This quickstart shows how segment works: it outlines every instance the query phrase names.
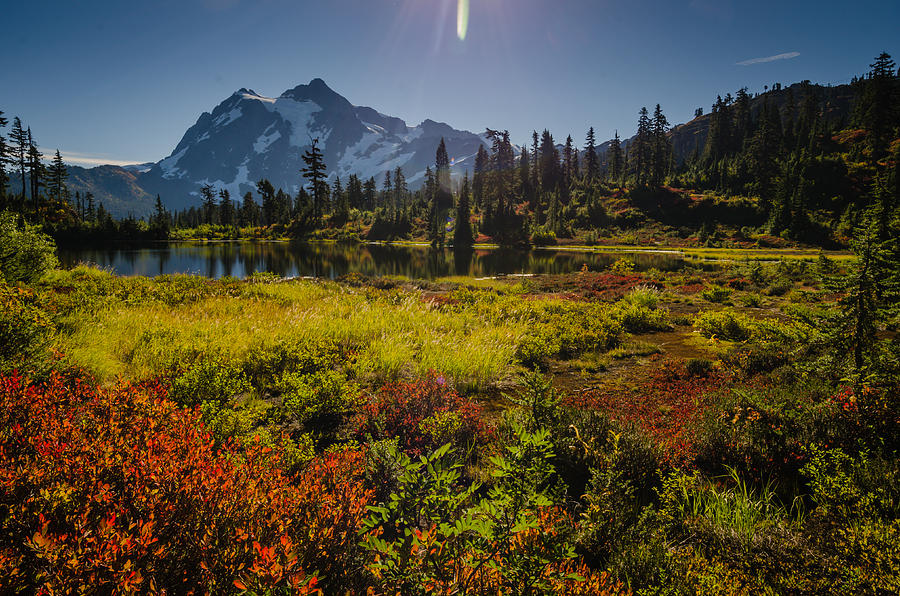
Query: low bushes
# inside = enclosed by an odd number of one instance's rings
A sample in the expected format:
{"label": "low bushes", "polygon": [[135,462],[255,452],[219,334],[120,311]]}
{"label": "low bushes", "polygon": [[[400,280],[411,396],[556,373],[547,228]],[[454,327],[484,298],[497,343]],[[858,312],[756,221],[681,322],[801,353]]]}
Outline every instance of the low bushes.
{"label": "low bushes", "polygon": [[46,311],[46,306],[40,304],[33,291],[24,287],[9,285],[0,280],[0,372],[7,372],[25,367],[33,370],[41,367],[50,356],[49,349],[55,327],[50,316]]}
{"label": "low bushes", "polygon": [[164,389],[157,384],[123,385],[104,391],[80,380],[55,376],[45,385],[34,385],[15,375],[0,378],[0,590],[70,592],[85,587],[132,592],[173,592],[289,589],[304,594],[319,585],[352,587],[355,580],[347,575],[357,542],[356,534],[370,495],[361,485],[361,453],[350,451],[323,455],[292,479],[281,470],[282,451],[252,444],[245,450],[228,443],[217,451],[209,435],[198,425],[199,411],[182,409],[164,398]]}
{"label": "low bushes", "polygon": [[486,430],[480,418],[481,408],[475,403],[459,395],[441,374],[431,372],[424,378],[411,381],[388,383],[372,396],[360,408],[352,423],[355,436],[361,440],[374,439],[394,439],[404,451],[417,454],[425,453],[445,443],[460,449],[470,448],[469,441],[484,441],[487,437]]}

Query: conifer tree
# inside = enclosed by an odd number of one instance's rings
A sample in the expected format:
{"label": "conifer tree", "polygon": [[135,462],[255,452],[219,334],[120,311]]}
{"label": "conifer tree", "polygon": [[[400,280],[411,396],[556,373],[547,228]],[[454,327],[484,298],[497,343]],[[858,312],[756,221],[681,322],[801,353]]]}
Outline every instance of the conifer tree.
{"label": "conifer tree", "polygon": [[24,208],[26,192],[27,188],[26,183],[26,165],[28,157],[28,134],[23,127],[19,117],[15,117],[11,128],[10,135],[12,162],[18,166],[20,177],[21,190],[20,199],[20,204]]}
{"label": "conifer tree", "polygon": [[876,208],[865,214],[862,224],[856,229],[851,246],[857,257],[846,276],[828,279],[826,285],[840,296],[841,316],[837,318],[829,332],[838,354],[852,354],[853,377],[858,390],[869,378],[878,379],[880,354],[878,333],[881,326],[897,315],[897,305],[900,301],[900,247],[897,240],[897,230],[882,229],[883,214]]}
{"label": "conifer tree", "polygon": [[27,129],[28,143],[28,150],[29,172],[30,190],[32,198],[32,202],[37,206],[40,199],[40,189],[44,186],[43,179],[44,176],[43,155],[39,150],[36,143],[33,138],[30,127]]}
{"label": "conifer tree", "polygon": [[558,150],[556,148],[554,140],[549,130],[545,129],[541,135],[540,154],[541,186],[542,194],[546,194],[554,191],[559,188],[561,176]]}
{"label": "conifer tree", "polygon": [[[769,113],[768,100],[767,97],[764,101],[758,127],[751,140],[749,149],[750,169],[753,175],[756,193],[760,198],[760,203],[763,214],[768,216],[771,212],[773,184],[774,178],[778,171],[777,156],[779,141],[777,133],[773,126],[773,119]],[[781,196],[786,202],[791,194]],[[784,215],[783,209],[779,217]]]}
{"label": "conifer tree", "polygon": [[617,185],[621,183],[621,178],[624,172],[624,158],[623,151],[617,129],[608,149],[608,168],[610,180]]}
{"label": "conifer tree", "polygon": [[574,175],[574,148],[572,136],[568,135],[565,142],[563,152],[563,170],[562,187],[564,195],[568,198],[568,191],[573,181]]}
{"label": "conifer tree", "polygon": [[275,189],[271,182],[267,179],[263,179],[257,182],[257,192],[260,196],[261,209],[262,215],[262,225],[271,225],[276,223],[277,216],[277,212],[275,200]]}
{"label": "conifer tree", "polygon": [[534,210],[537,208],[536,192],[532,185],[532,165],[527,146],[522,146],[519,162],[519,190],[522,201],[528,205],[529,209]]}
{"label": "conifer tree", "polygon": [[393,188],[392,180],[390,171],[386,171],[382,187],[381,200],[381,205],[389,210],[389,213],[392,210]]}
{"label": "conifer tree", "polygon": [[717,162],[726,156],[731,143],[731,122],[730,109],[727,101],[723,100],[721,96],[717,96],[716,102],[713,104],[709,124],[705,153],[706,157],[712,162]]}
{"label": "conifer tree", "polygon": [[377,195],[377,186],[373,175],[363,184],[363,204],[365,209],[370,210],[374,210],[376,205]]}
{"label": "conifer tree", "polygon": [[154,231],[157,238],[164,239],[168,237],[170,226],[170,215],[166,210],[162,202],[159,194],[157,194],[154,212],[151,217],[150,224],[151,229]]}
{"label": "conifer tree", "polygon": [[394,170],[393,183],[393,187],[394,197],[393,201],[396,213],[403,213],[405,210],[406,199],[409,192],[405,176],[400,165]]}
{"label": "conifer tree", "polygon": [[201,200],[201,205],[203,212],[203,222],[207,224],[213,224],[214,220],[216,208],[216,196],[215,187],[210,184],[205,184],[200,188]]}
{"label": "conifer tree", "polygon": [[258,208],[257,204],[253,198],[252,192],[247,191],[243,197],[240,212],[241,223],[245,226],[254,226],[258,225]]}
{"label": "conifer tree", "polygon": [[454,238],[453,240],[454,248],[460,248],[472,246],[474,240],[470,220],[469,191],[469,182],[468,171],[466,171],[464,177],[457,202],[456,216],[454,226]]}
{"label": "conifer tree", "polygon": [[218,208],[220,224],[227,226],[232,226],[235,222],[235,215],[234,204],[227,189],[223,188],[219,193],[220,200]]}
{"label": "conifer tree", "polygon": [[336,176],[332,186],[330,199],[333,210],[333,218],[339,224],[345,223],[349,217],[349,202],[348,197],[341,181],[340,176]]}
{"label": "conifer tree", "polygon": [[491,173],[490,180],[489,199],[496,209],[495,214],[501,221],[508,217],[513,211],[515,203],[515,160],[513,147],[510,141],[509,132],[487,129],[486,136],[492,140],[492,147],[490,159],[490,167]]}
{"label": "conifer tree", "polygon": [[68,191],[66,185],[67,173],[67,169],[63,161],[59,150],[57,149],[53,160],[48,170],[48,190],[50,197],[59,202],[68,202]]}
{"label": "conifer tree", "polygon": [[648,111],[646,107],[642,107],[639,113],[638,127],[633,149],[633,162],[637,185],[644,185],[648,180],[651,166],[652,152],[652,126]]}
{"label": "conifer tree", "polygon": [[472,190],[473,202],[476,208],[482,211],[490,211],[489,207],[486,202],[485,191],[485,179],[487,175],[489,167],[489,156],[483,144],[479,146],[475,160],[472,184]]}
{"label": "conifer tree", "polygon": [[94,194],[88,191],[85,195],[84,199],[86,206],[86,220],[92,223],[96,223],[96,216],[94,200]]}
{"label": "conifer tree", "polygon": [[584,151],[584,166],[585,176],[589,183],[592,183],[597,177],[599,170],[599,162],[596,150],[596,142],[594,128],[590,127],[587,133]]}
{"label": "conifer tree", "polygon": [[581,173],[579,161],[579,151],[577,147],[574,147],[572,155],[572,175],[573,181],[577,181],[581,179]]}
{"label": "conifer tree", "polygon": [[651,180],[652,185],[657,186],[662,184],[670,160],[669,157],[671,149],[667,136],[669,125],[668,121],[661,109],[661,105],[657,103],[654,113],[651,125],[652,145],[652,157]]}
{"label": "conifer tree", "polygon": [[350,174],[347,187],[347,202],[351,208],[362,209],[364,201],[363,198],[363,186],[361,181],[356,174]]}
{"label": "conifer tree", "polygon": [[[9,178],[6,170],[6,166],[10,158],[10,154],[9,147],[4,136],[0,133],[0,210],[7,208],[7,193]],[[8,125],[8,121],[3,115],[3,111],[0,111],[0,131]]]}
{"label": "conifer tree", "polygon": [[888,142],[892,139],[900,116],[900,81],[897,74],[896,64],[888,53],[882,52],[870,66],[870,70],[862,83],[862,92],[856,108],[858,119],[869,133],[869,141],[873,161],[881,158],[885,153]]}
{"label": "conifer tree", "polygon": [[305,151],[302,157],[306,167],[301,169],[302,176],[312,183],[313,207],[313,217],[317,223],[321,218],[324,213],[327,188],[322,187],[326,185],[325,178],[325,174],[326,166],[324,162],[323,153],[318,147],[318,138],[314,138],[309,149]]}
{"label": "conifer tree", "polygon": [[435,163],[435,175],[436,183],[435,194],[432,201],[430,240],[433,246],[443,246],[445,240],[446,222],[446,212],[452,205],[452,196],[450,188],[450,163],[444,139],[442,137],[436,152]]}
{"label": "conifer tree", "polygon": [[751,120],[750,97],[745,86],[736,92],[733,109],[734,115],[732,146],[732,150],[736,152],[742,150],[744,142],[749,136],[751,132]]}

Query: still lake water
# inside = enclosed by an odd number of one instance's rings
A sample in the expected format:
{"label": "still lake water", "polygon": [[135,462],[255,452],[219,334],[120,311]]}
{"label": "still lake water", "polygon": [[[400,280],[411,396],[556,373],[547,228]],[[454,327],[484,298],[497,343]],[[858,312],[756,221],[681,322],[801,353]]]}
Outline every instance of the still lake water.
{"label": "still lake water", "polygon": [[526,274],[567,273],[579,271],[585,263],[592,270],[601,270],[622,256],[634,262],[639,270],[654,268],[670,271],[682,268],[686,262],[680,254],[636,252],[629,253],[583,252],[544,249],[527,251],[503,249],[479,249],[458,254],[451,250],[436,250],[423,246],[406,246],[375,244],[339,244],[323,243],[295,244],[279,242],[223,242],[219,243],[180,243],[151,248],[94,250],[90,249],[59,249],[59,257],[63,266],[72,267],[80,263],[90,263],[126,276],[136,275],[149,276],[179,273],[195,274],[213,278],[228,276],[242,278],[257,272],[270,272],[285,277],[305,276],[335,278],[352,272],[372,276],[399,275],[415,279],[430,279],[453,275],[484,277],[505,274]]}

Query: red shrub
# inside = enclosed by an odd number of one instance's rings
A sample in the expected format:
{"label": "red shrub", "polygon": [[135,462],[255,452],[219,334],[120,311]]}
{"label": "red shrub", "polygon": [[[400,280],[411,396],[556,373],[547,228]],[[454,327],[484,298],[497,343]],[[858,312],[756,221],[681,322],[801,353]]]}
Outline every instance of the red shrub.
{"label": "red shrub", "polygon": [[163,397],[164,389],[154,384],[125,385],[106,391],[79,380],[55,377],[42,387],[13,376],[0,378],[0,593],[11,586],[37,593],[71,592],[85,585],[101,591],[194,593],[285,588],[301,593],[316,591],[317,579],[304,570],[340,573],[356,544],[356,533],[370,496],[360,483],[361,453],[351,452],[326,456],[310,465],[294,482],[281,471],[278,452],[257,446],[243,451],[230,444],[217,451],[209,435],[199,426],[199,412],[183,410]]}
{"label": "red shrub", "polygon": [[616,389],[605,388],[581,394],[576,401],[569,399],[569,403],[576,406],[602,409],[615,419],[636,425],[656,439],[663,449],[666,457],[672,463],[683,464],[691,460],[694,453],[692,433],[694,423],[699,420],[706,405],[705,395],[719,388],[725,379],[722,374],[713,372],[706,376],[691,375],[683,362],[664,361],[654,373],[631,389],[622,388]]}
{"label": "red shrub", "polygon": [[[484,437],[485,430],[480,420],[481,406],[457,394],[439,373],[431,371],[425,378],[406,382],[393,382],[385,385],[362,406],[355,419],[356,436],[363,441],[369,436],[376,438],[397,438],[401,449],[416,454],[421,454],[445,442],[462,443],[472,439],[478,440]],[[458,427],[449,429],[449,436],[437,436],[427,432],[428,424],[423,425],[423,421],[435,420],[443,414],[454,414],[458,416]]]}
{"label": "red shrub", "polygon": [[706,289],[705,284],[701,283],[693,283],[680,286],[678,289],[681,293],[686,294],[695,294]]}
{"label": "red shrub", "polygon": [[642,276],[637,274],[621,275],[610,273],[585,273],[579,275],[578,285],[585,294],[594,298],[608,300],[619,299],[636,286],[647,282]]}

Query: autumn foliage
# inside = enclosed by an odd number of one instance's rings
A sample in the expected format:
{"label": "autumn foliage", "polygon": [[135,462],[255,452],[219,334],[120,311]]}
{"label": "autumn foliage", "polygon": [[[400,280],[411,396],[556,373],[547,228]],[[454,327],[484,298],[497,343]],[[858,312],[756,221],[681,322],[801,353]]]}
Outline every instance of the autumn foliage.
{"label": "autumn foliage", "polygon": [[218,449],[199,423],[199,411],[183,410],[165,398],[164,388],[154,383],[120,385],[112,389],[97,389],[90,381],[55,376],[40,386],[14,374],[0,380],[0,593],[14,588],[29,593],[69,593],[83,586],[126,592],[168,591],[177,593],[255,591],[283,588],[296,593],[315,593],[323,582],[334,581],[351,566],[343,559],[356,553],[357,532],[371,495],[361,485],[361,452],[351,451],[323,455],[293,479],[280,470],[280,453],[254,444],[246,449],[227,444]]}
{"label": "autumn foliage", "polygon": [[713,371],[695,374],[681,361],[667,361],[629,391],[618,388],[593,390],[575,398],[568,398],[568,404],[602,410],[621,422],[634,425],[653,437],[662,448],[665,458],[673,463],[682,464],[690,461],[694,454],[695,424],[699,420],[708,404],[708,396],[723,385],[725,378],[721,372]]}
{"label": "autumn foliage", "polygon": [[357,436],[361,439],[395,437],[400,447],[411,453],[421,454],[447,442],[458,445],[468,439],[483,440],[488,432],[481,419],[481,406],[461,396],[450,386],[442,375],[431,371],[425,378],[408,381],[392,382],[385,385],[362,406],[354,421]]}

